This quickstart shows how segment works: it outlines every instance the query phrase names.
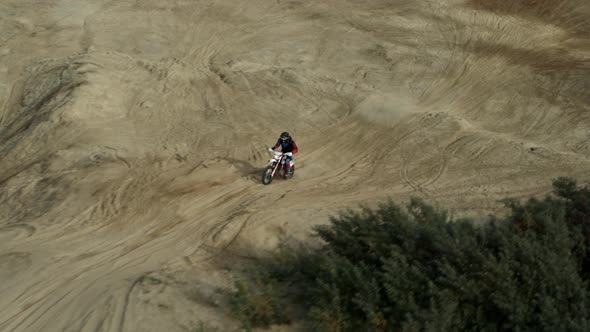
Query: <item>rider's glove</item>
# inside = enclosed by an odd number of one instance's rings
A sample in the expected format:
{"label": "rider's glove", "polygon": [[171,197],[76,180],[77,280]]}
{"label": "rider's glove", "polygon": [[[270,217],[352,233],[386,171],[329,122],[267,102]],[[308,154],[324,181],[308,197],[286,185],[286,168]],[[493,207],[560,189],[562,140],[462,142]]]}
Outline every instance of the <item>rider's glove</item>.
{"label": "rider's glove", "polygon": [[269,152],[273,152],[275,150],[273,148],[269,147],[268,150]]}

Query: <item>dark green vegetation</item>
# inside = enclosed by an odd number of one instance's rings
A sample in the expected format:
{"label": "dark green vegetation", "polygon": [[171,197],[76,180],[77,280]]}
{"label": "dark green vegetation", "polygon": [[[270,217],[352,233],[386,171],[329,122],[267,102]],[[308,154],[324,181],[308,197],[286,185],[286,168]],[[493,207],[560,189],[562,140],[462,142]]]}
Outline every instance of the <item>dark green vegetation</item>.
{"label": "dark green vegetation", "polygon": [[233,295],[233,309],[247,328],[287,322],[284,307],[302,308],[312,331],[588,331],[590,312],[588,282],[590,270],[590,188],[577,186],[571,178],[560,178],[554,181],[554,195],[541,199],[532,198],[523,203],[513,200],[504,201],[512,212],[506,217],[493,217],[478,227],[470,220],[450,220],[445,211],[436,209],[419,200],[412,200],[405,209],[391,202],[375,210],[350,211],[332,219],[330,224],[314,229],[324,244],[316,249],[285,251],[270,261],[261,261],[251,277],[237,283],[237,290]]}

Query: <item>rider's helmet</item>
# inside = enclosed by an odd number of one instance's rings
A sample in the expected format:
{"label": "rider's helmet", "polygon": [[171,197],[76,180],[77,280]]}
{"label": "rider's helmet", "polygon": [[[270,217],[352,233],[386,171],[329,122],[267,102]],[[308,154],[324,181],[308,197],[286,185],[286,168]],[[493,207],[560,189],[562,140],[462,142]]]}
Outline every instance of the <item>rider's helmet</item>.
{"label": "rider's helmet", "polygon": [[290,139],[290,136],[288,132],[284,132],[282,134],[281,132],[280,138],[283,140],[281,141],[286,141]]}

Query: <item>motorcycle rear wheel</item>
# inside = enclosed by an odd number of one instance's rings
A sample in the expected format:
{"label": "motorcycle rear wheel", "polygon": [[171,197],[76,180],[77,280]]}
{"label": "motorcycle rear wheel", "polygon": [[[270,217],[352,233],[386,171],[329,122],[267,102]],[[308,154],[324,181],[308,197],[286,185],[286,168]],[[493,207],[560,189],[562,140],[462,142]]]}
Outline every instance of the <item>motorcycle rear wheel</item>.
{"label": "motorcycle rear wheel", "polygon": [[285,178],[287,179],[291,179],[294,175],[295,170],[295,166],[294,165],[290,167],[290,172],[288,177]]}

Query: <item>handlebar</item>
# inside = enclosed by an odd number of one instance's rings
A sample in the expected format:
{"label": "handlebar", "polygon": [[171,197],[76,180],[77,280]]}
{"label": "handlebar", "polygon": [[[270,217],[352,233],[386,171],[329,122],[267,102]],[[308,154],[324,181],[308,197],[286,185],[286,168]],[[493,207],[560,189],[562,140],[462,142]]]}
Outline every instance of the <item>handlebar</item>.
{"label": "handlebar", "polygon": [[272,151],[275,155],[276,156],[284,155],[292,157],[290,156],[293,156],[293,153],[292,152],[288,152],[284,153],[277,151]]}
{"label": "handlebar", "polygon": [[288,152],[284,153],[277,151],[273,151],[276,156],[284,155],[289,156],[293,156],[293,153],[292,152]]}

